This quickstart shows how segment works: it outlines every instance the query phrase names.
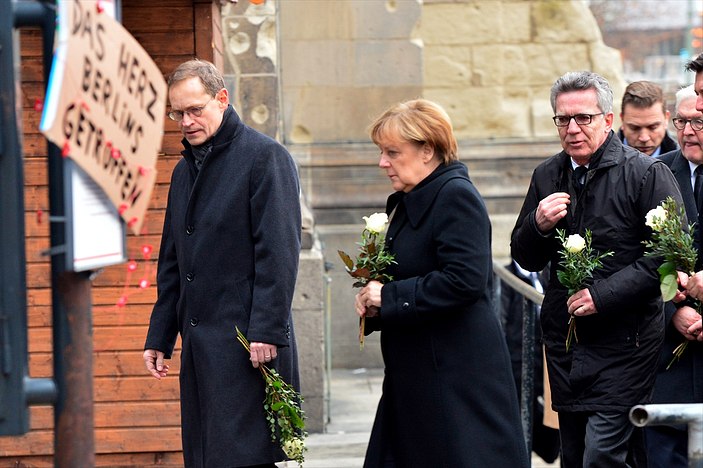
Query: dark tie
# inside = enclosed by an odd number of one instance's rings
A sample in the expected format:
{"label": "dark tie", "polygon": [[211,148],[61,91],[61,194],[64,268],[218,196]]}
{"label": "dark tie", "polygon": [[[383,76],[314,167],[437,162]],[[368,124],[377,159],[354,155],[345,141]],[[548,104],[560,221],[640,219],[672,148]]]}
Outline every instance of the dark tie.
{"label": "dark tie", "polygon": [[575,188],[578,196],[580,195],[584,185],[586,172],[587,172],[588,168],[584,166],[577,166],[573,171],[573,184]]}
{"label": "dark tie", "polygon": [[696,206],[700,214],[701,210],[701,188],[703,185],[703,163],[702,165],[697,166],[694,172],[695,176],[694,187],[694,197],[696,201]]}

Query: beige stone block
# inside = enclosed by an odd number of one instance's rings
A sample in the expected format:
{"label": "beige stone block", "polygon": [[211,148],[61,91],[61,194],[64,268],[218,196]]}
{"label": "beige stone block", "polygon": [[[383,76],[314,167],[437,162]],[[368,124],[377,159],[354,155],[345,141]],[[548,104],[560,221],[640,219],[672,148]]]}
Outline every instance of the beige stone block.
{"label": "beige stone block", "polygon": [[354,86],[380,86],[384,87],[397,86],[422,86],[423,51],[419,45],[406,39],[387,39],[385,40],[374,40],[356,41],[354,47],[355,51],[354,60],[350,65],[352,69],[350,75]]}
{"label": "beige stone block", "polygon": [[590,61],[588,51],[588,44],[530,44],[523,47],[525,59],[529,65],[528,69],[529,73],[526,80],[523,79],[523,83],[532,86],[550,86],[562,75],[568,71],[584,70],[590,68]]}
{"label": "beige stone block", "polygon": [[474,1],[470,3],[427,4],[423,9],[421,22],[417,33],[427,45],[444,44],[470,44],[493,43],[500,36],[503,6],[502,2],[494,1]]}
{"label": "beige stone block", "polygon": [[284,89],[289,87],[322,86],[354,86],[354,69],[355,47],[354,42],[345,40],[330,39],[328,40],[296,40],[284,41],[281,45],[282,60],[281,81]]}
{"label": "beige stone block", "polygon": [[352,0],[350,5],[355,38],[360,40],[377,39],[405,39],[411,36],[411,32],[418,22],[422,13],[422,5],[420,0],[397,0],[393,1],[383,0],[364,1]]}
{"label": "beige stone block", "polygon": [[472,68],[471,47],[462,46],[429,45],[424,48],[424,85],[427,87],[443,87],[466,86],[471,84]]}
{"label": "beige stone block", "polygon": [[558,135],[557,129],[553,122],[552,118],[554,115],[550,102],[550,88],[537,88],[535,92],[535,98],[533,98],[531,106],[531,116],[533,124],[533,131],[535,136],[540,137],[554,137]]}
{"label": "beige stone block", "polygon": [[529,113],[529,91],[517,89],[507,92],[501,87],[469,87],[458,90],[454,89],[425,89],[425,97],[441,104],[447,111],[451,118],[456,136],[460,139],[471,138],[483,139],[488,138],[503,138],[526,137],[531,136]]}
{"label": "beige stone block", "polygon": [[280,10],[280,35],[286,40],[352,40],[354,36],[354,24],[352,20],[353,16],[354,0],[286,0],[278,2]]}
{"label": "beige stone block", "polygon": [[531,41],[532,28],[531,19],[531,3],[522,0],[520,1],[513,1],[503,2],[501,25],[501,29],[499,38],[495,38],[496,42],[511,43],[522,43]]}
{"label": "beige stone block", "polygon": [[534,41],[552,44],[557,43],[584,42],[601,41],[602,37],[596,21],[586,3],[580,0],[537,0],[532,3],[532,23],[534,27]]}
{"label": "beige stone block", "polygon": [[287,141],[299,143],[298,135],[306,136],[306,142],[324,143],[325,142],[348,141],[369,142],[367,128],[373,119],[393,103],[415,98],[421,96],[421,86],[398,86],[384,87],[380,86],[362,87],[352,87],[312,86],[309,87],[286,88],[283,95],[284,125]]}

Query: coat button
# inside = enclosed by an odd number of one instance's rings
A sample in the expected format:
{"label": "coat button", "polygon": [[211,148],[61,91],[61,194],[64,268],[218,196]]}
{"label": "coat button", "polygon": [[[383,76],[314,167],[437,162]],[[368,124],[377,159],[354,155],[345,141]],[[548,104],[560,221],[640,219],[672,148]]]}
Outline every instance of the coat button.
{"label": "coat button", "polygon": [[186,228],[186,234],[189,235],[193,234],[194,230],[194,226],[190,225],[189,224]]}
{"label": "coat button", "polygon": [[186,275],[186,279],[188,282],[192,282],[194,278],[194,277],[193,273],[187,273]]}
{"label": "coat button", "polygon": [[410,306],[411,305],[407,302],[405,302],[402,304],[402,308],[404,309],[408,309]]}
{"label": "coat button", "polygon": [[198,318],[191,318],[190,321],[190,325],[194,327],[196,327],[197,326],[199,322]]}

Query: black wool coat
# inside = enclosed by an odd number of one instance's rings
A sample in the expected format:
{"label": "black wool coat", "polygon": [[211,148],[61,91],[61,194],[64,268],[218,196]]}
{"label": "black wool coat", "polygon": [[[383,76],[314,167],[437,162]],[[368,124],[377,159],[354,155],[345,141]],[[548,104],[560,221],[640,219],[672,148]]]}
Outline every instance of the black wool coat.
{"label": "black wool coat", "polygon": [[[578,198],[572,183],[572,168],[569,156],[564,151],[549,158],[536,168],[511,237],[511,254],[525,269],[539,271],[551,261],[550,279],[540,313],[554,410],[559,411],[628,411],[633,405],[650,402],[656,366],[663,339],[664,320],[657,268],[662,262],[661,258],[644,256],[645,248],[643,242],[652,235],[645,223],[646,214],[670,195],[681,204],[681,196],[675,179],[666,165],[629,147],[624,147],[612,131],[606,141],[592,157],[582,195]],[[564,229],[567,235],[576,234],[584,235],[586,228],[592,232],[592,248],[601,253],[611,250],[613,255],[602,260],[603,267],[595,270],[589,290],[597,310],[596,314],[575,318],[577,340],[567,352],[565,346],[569,317],[567,306],[568,293],[557,278],[562,248],[554,230],[543,235],[536,227],[535,212],[540,201],[553,192],[567,192],[572,196],[567,215],[554,229]]]}
{"label": "black wool coat", "polygon": [[[666,368],[671,361],[674,349],[686,339],[671,325],[671,319],[676,310],[676,306],[670,302],[665,306],[665,314],[666,334],[659,362],[653,397],[653,403],[703,403],[703,343],[696,341],[690,341],[682,357],[667,370]],[[699,253],[697,271],[701,270],[700,239],[701,232],[698,210],[691,185],[691,176],[690,167],[680,149],[660,156],[660,158],[671,170],[679,184],[689,222],[696,222],[695,230],[698,241]]]}
{"label": "black wool coat", "polygon": [[385,370],[383,389],[366,456],[365,467],[383,467],[386,454],[392,454],[398,467],[527,467],[527,458],[507,348],[497,315],[492,306],[491,228],[486,209],[463,164],[456,162],[438,168],[408,193],[399,192],[390,196],[387,211],[396,209],[387,234],[387,244],[397,263],[387,270],[395,279],[383,286],[380,316],[367,321],[370,330],[380,330]]}
{"label": "black wool coat", "polygon": [[279,354],[272,364],[288,382],[298,387],[298,367],[291,317],[291,307],[299,259],[301,224],[297,171],[293,160],[286,150],[274,140],[246,126],[231,106],[225,112],[222,125],[212,139],[213,147],[198,173],[195,168],[190,145],[184,140],[183,158],[173,170],[158,262],[158,298],[153,310],[145,347],[162,351],[170,358],[178,333],[183,338],[180,375],[182,431],[185,466],[191,468],[224,468],[269,463],[285,459],[283,452],[271,440],[263,409],[264,385],[259,370],[252,367],[248,354],[236,338],[235,325],[244,333],[250,342],[263,342],[277,345]]}

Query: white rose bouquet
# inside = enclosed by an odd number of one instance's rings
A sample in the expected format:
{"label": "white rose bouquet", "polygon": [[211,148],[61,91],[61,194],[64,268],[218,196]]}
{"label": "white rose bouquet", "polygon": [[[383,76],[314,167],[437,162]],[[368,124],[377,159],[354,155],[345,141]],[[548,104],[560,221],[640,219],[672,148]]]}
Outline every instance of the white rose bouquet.
{"label": "white rose bouquet", "polygon": [[[690,275],[694,273],[697,258],[697,254],[692,237],[693,225],[685,225],[685,211],[683,207],[678,207],[673,197],[668,197],[661,204],[646,214],[645,224],[652,229],[651,239],[644,242],[646,249],[645,256],[652,256],[663,257],[663,263],[658,269],[660,277],[660,287],[663,300],[668,301],[674,298],[678,288],[677,275],[677,270],[682,271]],[[667,369],[680,358],[688,345],[688,340],[684,340],[673,352],[674,356],[668,365]],[[702,309],[700,301],[693,299],[689,299],[694,309],[700,314]]]}
{"label": "white rose bouquet", "polygon": [[[385,247],[385,235],[389,221],[388,216],[384,213],[375,213],[370,216],[364,216],[365,226],[362,232],[362,240],[359,244],[359,253],[355,261],[343,251],[338,250],[339,255],[344,263],[347,271],[356,281],[352,287],[362,287],[370,281],[374,280],[384,283],[392,281],[392,277],[384,272],[390,264],[396,263],[392,254],[388,253]],[[359,327],[359,336],[360,350],[364,345],[364,336],[365,318],[361,317]]]}
{"label": "white rose bouquet", "polygon": [[[563,248],[559,253],[563,260],[558,265],[562,268],[557,271],[557,277],[561,284],[566,287],[570,296],[587,286],[587,282],[592,278],[593,271],[602,266],[602,259],[613,254],[612,250],[599,254],[591,248],[592,232],[587,228],[583,237],[578,234],[566,236],[564,229],[557,229],[557,234]],[[574,338],[577,341],[575,316],[571,316],[568,321],[569,326],[565,345],[568,352]]]}
{"label": "white rose bouquet", "polygon": [[[303,398],[291,385],[285,382],[276,370],[260,364],[259,369],[265,382],[265,398],[263,403],[267,421],[270,429],[272,442],[278,440],[281,448],[289,458],[296,461],[301,468],[304,461],[304,454],[306,450],[304,439],[307,435],[305,428],[305,414],[301,407]],[[250,352],[249,342],[241,331],[235,326],[238,340],[246,350]]]}

